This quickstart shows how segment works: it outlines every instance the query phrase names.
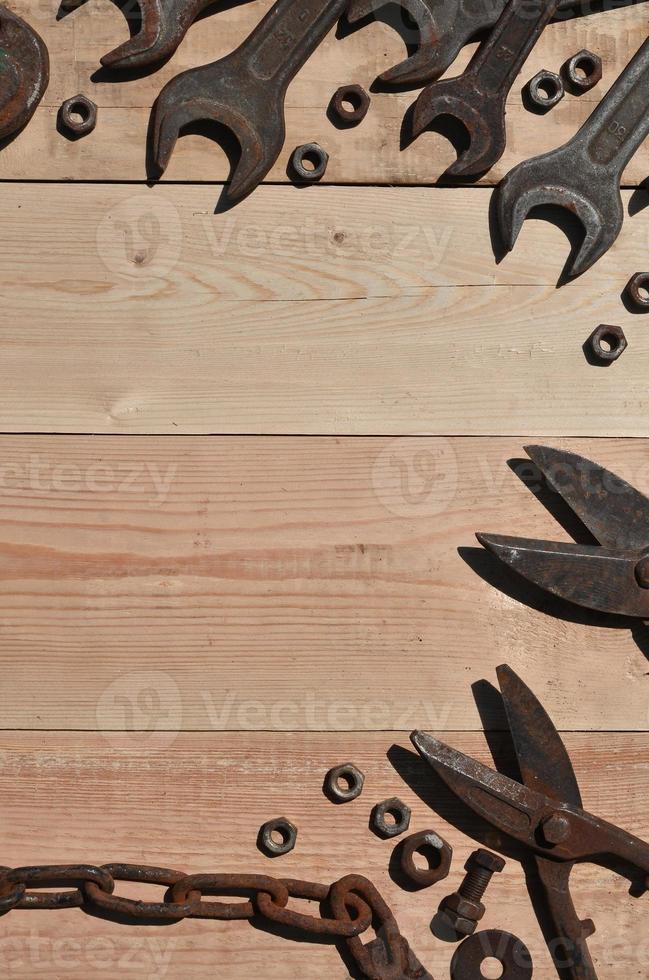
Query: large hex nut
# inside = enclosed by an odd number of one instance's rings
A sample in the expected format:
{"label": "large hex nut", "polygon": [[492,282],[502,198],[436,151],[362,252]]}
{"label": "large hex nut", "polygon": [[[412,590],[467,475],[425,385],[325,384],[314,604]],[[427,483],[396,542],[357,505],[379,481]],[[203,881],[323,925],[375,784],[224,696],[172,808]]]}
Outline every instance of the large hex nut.
{"label": "large hex nut", "polygon": [[627,285],[626,292],[635,307],[644,310],[649,310],[649,273],[644,272],[634,274]]}
{"label": "large hex nut", "polygon": [[362,86],[355,84],[340,87],[333,95],[330,106],[332,111],[341,123],[351,126],[360,124],[367,114],[371,103],[370,97]]}
{"label": "large hex nut", "polygon": [[542,69],[528,82],[528,96],[533,105],[540,109],[549,110],[564,98],[565,92],[563,83],[559,75],[548,70]]}
{"label": "large hex nut", "polygon": [[462,896],[457,892],[446,897],[440,905],[439,910],[441,914],[445,916],[449,923],[457,934],[466,936],[471,935],[475,932],[478,923],[483,917],[485,913],[485,906],[480,902],[473,901]]}
{"label": "large hex nut", "polygon": [[397,798],[389,798],[377,804],[373,810],[371,820],[372,829],[378,834],[385,838],[395,837],[407,831],[410,823],[411,811],[409,807]]}
{"label": "large hex nut", "polygon": [[260,843],[263,850],[270,856],[274,857],[284,855],[293,850],[296,844],[297,836],[297,827],[285,817],[281,817],[265,822],[260,831]]}
{"label": "large hex nut", "polygon": [[350,762],[331,769],[325,777],[324,790],[326,795],[333,801],[339,803],[345,803],[357,799],[362,793],[365,777],[362,771]]}
{"label": "large hex nut", "polygon": [[617,360],[627,348],[628,344],[622,328],[618,326],[601,324],[593,333],[589,339],[588,343],[594,357],[601,363],[611,363]]}
{"label": "large hex nut", "polygon": [[[451,846],[442,838],[433,831],[423,831],[412,835],[403,842],[401,851],[400,864],[402,872],[415,885],[421,888],[428,887],[445,879],[449,875],[453,853]],[[415,865],[414,857],[417,853],[423,855],[429,862],[429,868],[420,868]]]}
{"label": "large hex nut", "polygon": [[564,63],[562,70],[565,78],[572,89],[576,92],[584,92],[593,88],[602,78],[603,71],[601,58],[584,48]]}
{"label": "large hex nut", "polygon": [[86,135],[93,131],[96,125],[98,112],[96,104],[85,95],[80,94],[63,102],[60,111],[60,119],[63,126],[71,132],[78,136]]}
{"label": "large hex nut", "polygon": [[299,146],[295,149],[291,157],[291,169],[295,178],[304,183],[314,183],[320,181],[324,176],[328,167],[329,155],[316,143],[310,143]]}

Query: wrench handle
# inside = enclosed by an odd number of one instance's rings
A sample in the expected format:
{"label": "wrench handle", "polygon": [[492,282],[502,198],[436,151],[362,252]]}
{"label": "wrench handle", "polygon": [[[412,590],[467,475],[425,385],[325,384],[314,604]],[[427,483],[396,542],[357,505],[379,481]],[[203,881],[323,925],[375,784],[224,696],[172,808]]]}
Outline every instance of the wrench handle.
{"label": "wrench handle", "polygon": [[582,128],[580,136],[584,140],[590,157],[595,164],[614,168],[621,178],[625,167],[649,134],[649,37],[643,44]]}
{"label": "wrench handle", "polygon": [[545,27],[555,14],[560,0],[509,0],[487,40],[483,43],[472,61],[468,71],[479,78],[479,89],[486,94],[508,94],[524,63]]}
{"label": "wrench handle", "polygon": [[343,13],[347,5],[347,0],[276,0],[272,7],[233,56],[244,63],[249,72],[262,82],[285,90],[290,82]]}

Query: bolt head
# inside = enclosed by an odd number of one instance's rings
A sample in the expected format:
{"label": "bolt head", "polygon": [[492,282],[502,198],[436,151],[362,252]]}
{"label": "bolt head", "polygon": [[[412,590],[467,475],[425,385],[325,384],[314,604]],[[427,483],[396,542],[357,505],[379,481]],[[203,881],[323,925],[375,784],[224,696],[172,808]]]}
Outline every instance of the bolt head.
{"label": "bolt head", "polygon": [[544,819],[541,825],[544,840],[551,845],[558,845],[564,842],[570,837],[571,831],[569,820],[563,815],[559,813],[555,813]]}
{"label": "bolt head", "polygon": [[500,856],[484,849],[478,849],[467,862],[467,866],[477,865],[493,873],[498,873],[502,872],[506,864],[505,860]]}

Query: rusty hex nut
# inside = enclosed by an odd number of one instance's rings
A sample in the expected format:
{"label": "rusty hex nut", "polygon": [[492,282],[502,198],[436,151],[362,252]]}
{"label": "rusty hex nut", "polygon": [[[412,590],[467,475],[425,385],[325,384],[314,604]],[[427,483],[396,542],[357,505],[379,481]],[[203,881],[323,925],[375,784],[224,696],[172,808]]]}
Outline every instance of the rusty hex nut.
{"label": "rusty hex nut", "polygon": [[371,822],[372,829],[381,836],[385,838],[395,837],[407,831],[410,823],[411,811],[409,807],[397,798],[389,798],[377,804],[372,811]]}
{"label": "rusty hex nut", "polygon": [[330,769],[325,778],[324,792],[333,802],[344,803],[357,799],[362,793],[365,778],[364,773],[351,763],[346,763]]}
{"label": "rusty hex nut", "polygon": [[63,126],[76,135],[81,136],[86,135],[93,131],[96,125],[98,110],[96,104],[85,95],[80,94],[63,102],[60,111],[60,120]]}
{"label": "rusty hex nut", "polygon": [[569,837],[571,833],[570,825],[567,817],[559,813],[554,813],[545,818],[541,824],[541,830],[545,842],[550,845],[558,845],[566,841]]}
{"label": "rusty hex nut", "polygon": [[371,98],[362,86],[355,84],[351,84],[340,87],[334,94],[329,107],[341,123],[351,126],[360,124],[367,114],[371,103]]}
{"label": "rusty hex nut", "polygon": [[329,157],[328,153],[316,143],[309,143],[296,147],[291,157],[291,169],[294,176],[304,183],[314,183],[320,181],[326,173]]}
{"label": "rusty hex nut", "polygon": [[626,292],[633,304],[637,308],[645,310],[649,309],[649,273],[645,272],[638,272],[632,276],[626,288]]}
{"label": "rusty hex nut", "polygon": [[[423,831],[410,836],[403,842],[400,858],[400,865],[402,873],[415,885],[422,888],[430,886],[445,879],[448,875],[450,870],[453,852],[451,847],[446,841],[433,831]],[[415,853],[422,854],[429,862],[429,868],[419,868],[415,865],[414,858]],[[432,865],[430,862],[432,856]]]}
{"label": "rusty hex nut", "polygon": [[602,59],[585,48],[566,61],[562,68],[563,75],[573,90],[577,92],[584,92],[593,88],[603,78]]}
{"label": "rusty hex nut", "polygon": [[618,326],[602,324],[598,326],[589,339],[588,343],[595,358],[602,363],[611,363],[617,360],[627,348],[628,344],[622,328]]}
{"label": "rusty hex nut", "polygon": [[528,96],[532,103],[538,108],[547,110],[553,107],[564,98],[565,92],[562,80],[556,73],[543,69],[532,78],[528,84]]}
{"label": "rusty hex nut", "polygon": [[[262,848],[268,855],[273,857],[287,854],[295,848],[297,837],[297,827],[285,817],[281,817],[265,822],[260,831],[260,843]],[[276,836],[282,837],[277,841]]]}

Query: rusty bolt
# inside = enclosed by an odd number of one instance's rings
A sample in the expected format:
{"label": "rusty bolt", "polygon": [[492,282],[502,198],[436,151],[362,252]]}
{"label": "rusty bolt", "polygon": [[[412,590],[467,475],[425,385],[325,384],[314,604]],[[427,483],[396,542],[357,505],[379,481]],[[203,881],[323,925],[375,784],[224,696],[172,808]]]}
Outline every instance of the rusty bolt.
{"label": "rusty bolt", "polygon": [[84,136],[93,131],[96,125],[98,110],[96,104],[85,95],[80,94],[63,102],[60,111],[60,120],[63,126],[77,136]]}
{"label": "rusty bolt", "polygon": [[558,845],[566,841],[572,832],[567,817],[559,813],[554,813],[544,819],[541,824],[541,829],[543,837],[546,843],[550,845]]}
{"label": "rusty bolt", "polygon": [[633,304],[638,308],[645,310],[649,309],[649,273],[645,272],[640,272],[633,275],[626,287],[626,291]]}
{"label": "rusty bolt", "polygon": [[553,107],[564,98],[565,92],[562,80],[559,75],[547,70],[543,69],[532,78],[528,84],[528,94],[531,101],[537,108],[547,110]]}
{"label": "rusty bolt", "polygon": [[301,182],[314,183],[322,179],[326,172],[330,155],[316,143],[309,143],[297,147],[294,151],[291,158],[291,168],[294,174]]}
{"label": "rusty bolt", "polygon": [[494,873],[501,873],[506,863],[501,857],[483,849],[479,849],[472,854],[467,861],[465,867],[467,874],[455,893],[446,897],[440,905],[439,910],[444,915],[458,935],[472,935],[484,914],[485,908],[481,901]]}
{"label": "rusty bolt", "polygon": [[364,773],[351,763],[346,763],[330,770],[325,777],[324,792],[333,802],[344,803],[354,800],[360,796],[362,792],[365,778]]}
{"label": "rusty bolt", "polygon": [[[413,884],[421,888],[429,886],[443,880],[448,876],[451,864],[453,852],[451,847],[446,841],[433,831],[423,831],[412,835],[405,840],[401,846],[400,866],[403,874],[408,877]],[[429,862],[429,867],[422,869],[415,866],[414,857],[416,853],[423,855]]]}
{"label": "rusty bolt", "polygon": [[593,333],[589,339],[589,345],[594,356],[602,363],[610,363],[616,361],[622,354],[628,346],[627,341],[622,328],[618,326],[601,324]]}
{"label": "rusty bolt", "polygon": [[600,57],[584,48],[565,62],[562,69],[564,76],[574,91],[580,93],[592,89],[602,78],[602,61]]}
{"label": "rusty bolt", "polygon": [[397,798],[389,798],[377,804],[372,811],[371,822],[372,829],[381,836],[387,838],[395,837],[407,831],[410,823],[411,811],[409,807]]}
{"label": "rusty bolt", "polygon": [[360,124],[367,114],[371,103],[370,97],[362,86],[355,84],[349,84],[338,89],[334,94],[330,104],[330,108],[340,122],[350,126]]}
{"label": "rusty bolt", "polygon": [[271,857],[284,855],[293,850],[296,844],[297,836],[297,827],[285,817],[281,817],[265,822],[260,831],[260,843],[263,850]]}

